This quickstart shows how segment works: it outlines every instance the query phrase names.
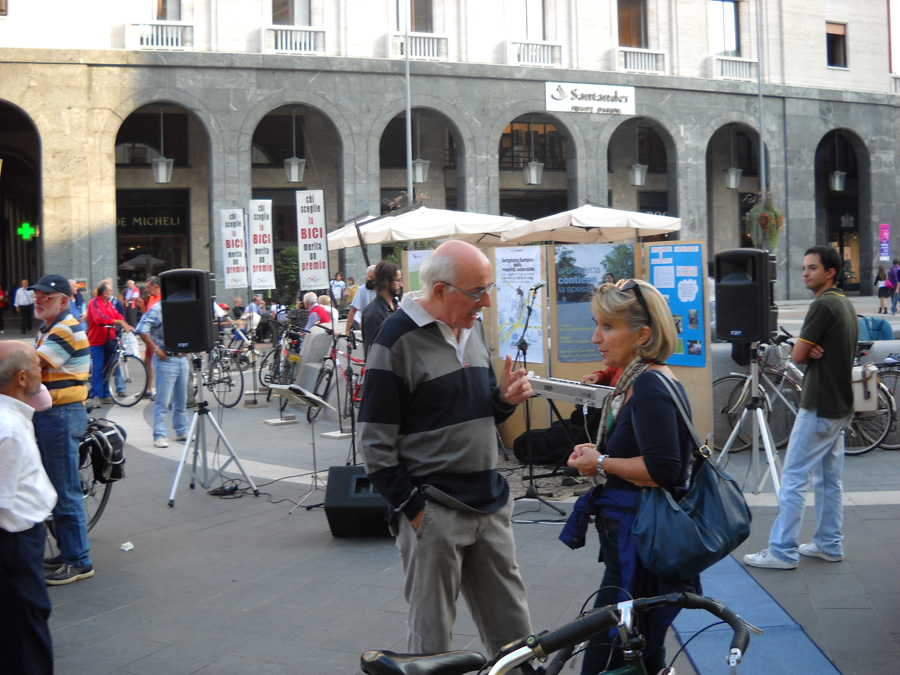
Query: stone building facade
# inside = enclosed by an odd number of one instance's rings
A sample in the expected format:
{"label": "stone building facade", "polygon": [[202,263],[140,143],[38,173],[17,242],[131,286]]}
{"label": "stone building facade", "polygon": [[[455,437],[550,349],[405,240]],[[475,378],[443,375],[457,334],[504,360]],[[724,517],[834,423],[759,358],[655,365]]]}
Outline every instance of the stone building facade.
{"label": "stone building facade", "polygon": [[[220,262],[219,211],[247,207],[250,198],[272,198],[278,248],[296,243],[293,190],[324,189],[329,229],[365,213],[376,215],[405,193],[406,45],[409,53],[413,156],[431,160],[428,182],[416,186],[417,197],[430,206],[533,218],[588,203],[681,216],[681,239],[706,239],[709,254],[747,244],[741,220],[749,196],[760,191],[760,120],[766,182],[787,223],[777,246],[780,297],[806,297],[797,267],[806,246],[829,242],[841,249],[853,287],[868,295],[881,258],[900,254],[897,159],[899,85],[891,57],[899,53],[891,27],[893,0],[877,3],[799,0],[603,0],[499,0],[487,3],[468,0],[169,0],[97,1],[88,14],[61,0],[40,3],[0,0],[0,282],[56,271],[94,284],[105,276],[142,278],[146,272],[185,266],[215,269]],[[631,96],[634,111],[611,110],[596,101],[573,101],[568,111],[553,110],[551,91],[599,91],[598,86]],[[353,249],[333,257],[332,270],[362,277],[362,257]],[[156,184],[149,162],[162,154],[175,159],[170,183]],[[288,183],[281,162],[293,154],[307,159],[302,183]],[[533,159],[546,165],[540,185],[525,185],[521,166]],[[725,186],[725,170],[742,168],[735,190]],[[642,185],[631,184],[635,163],[649,167]],[[832,190],[831,173],[845,173],[844,189]],[[28,241],[19,232],[25,222],[38,232]],[[411,31],[405,27],[405,7],[412,6]]]}

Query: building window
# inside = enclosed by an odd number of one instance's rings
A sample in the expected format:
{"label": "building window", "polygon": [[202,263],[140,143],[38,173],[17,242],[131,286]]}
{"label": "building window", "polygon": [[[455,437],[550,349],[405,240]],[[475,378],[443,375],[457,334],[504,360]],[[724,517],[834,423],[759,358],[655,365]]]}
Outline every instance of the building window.
{"label": "building window", "polygon": [[738,6],[736,0],[711,0],[711,37],[712,53],[716,55],[740,57]]}
{"label": "building window", "polygon": [[309,0],[272,0],[272,7],[273,25],[302,26],[310,26],[310,4]]}
{"label": "building window", "polygon": [[889,18],[889,42],[890,64],[890,72],[896,74],[900,73],[900,0],[889,0],[888,4]]}
{"label": "building window", "polygon": [[[115,159],[117,165],[139,165],[148,164],[152,158],[160,157],[160,116],[158,112],[151,113],[133,113],[124,120],[116,137]],[[164,120],[164,149],[166,157],[174,159],[176,166],[188,166],[188,154],[189,144],[187,115],[166,112]]]}
{"label": "building window", "polygon": [[292,119],[291,115],[270,114],[265,117],[256,128],[253,135],[251,163],[255,166],[282,166],[285,159],[291,157],[294,149],[293,144],[296,143],[296,152],[298,157],[305,157],[303,123],[303,117],[299,114],[293,117],[296,127],[292,132],[291,125]]}
{"label": "building window", "polygon": [[155,4],[156,6],[156,13],[155,20],[160,21],[181,21],[180,0],[156,0]]}
{"label": "building window", "polygon": [[501,169],[517,169],[522,167],[525,162],[533,161],[543,162],[548,170],[566,170],[566,140],[551,123],[536,123],[514,122],[505,129],[501,139],[499,165]]}
{"label": "building window", "polygon": [[416,33],[433,33],[433,17],[431,0],[398,0],[397,5],[397,11],[398,31],[403,32],[406,30],[406,13],[409,12],[410,26],[410,31]]}
{"label": "building window", "polygon": [[646,13],[645,0],[617,0],[618,6],[619,43],[620,47],[648,48],[646,21]]}
{"label": "building window", "polygon": [[519,0],[516,6],[516,10],[511,18],[513,39],[525,41],[544,41],[544,33],[543,0]]}
{"label": "building window", "polygon": [[826,22],[827,65],[830,67],[848,68],[846,48],[846,24],[830,22]]}

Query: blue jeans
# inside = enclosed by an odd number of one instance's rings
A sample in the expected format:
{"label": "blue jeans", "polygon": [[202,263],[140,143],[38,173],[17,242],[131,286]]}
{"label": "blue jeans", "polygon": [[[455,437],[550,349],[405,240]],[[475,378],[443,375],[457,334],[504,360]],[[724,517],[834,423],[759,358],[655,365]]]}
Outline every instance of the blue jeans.
{"label": "blue jeans", "polygon": [[896,314],[898,301],[900,301],[900,293],[896,291],[892,293],[891,308],[892,315],[895,312]]}
{"label": "blue jeans", "polygon": [[116,348],[116,342],[110,341],[103,345],[90,345],[91,363],[91,373],[90,380],[91,384],[89,396],[97,398],[106,398],[110,397],[110,391],[104,379],[104,372],[106,364],[112,359]]}
{"label": "blue jeans", "polygon": [[79,446],[87,427],[87,414],[82,402],[50,407],[47,411],[34,413],[34,427],[44,467],[59,497],[53,515],[60,553],[65,563],[80,567],[91,564],[83,497],[79,472]]}
{"label": "blue jeans", "polygon": [[177,436],[186,435],[189,425],[189,419],[186,409],[187,390],[191,372],[190,365],[190,359],[186,356],[180,357],[168,356],[164,361],[154,354],[153,361],[156,381],[157,395],[154,406],[153,436],[154,440],[167,437],[167,415],[170,402],[172,403],[173,417],[173,426]]}
{"label": "blue jeans", "polygon": [[851,417],[835,419],[820,418],[813,411],[801,409],[796,417],[787,449],[778,496],[779,512],[769,536],[769,550],[776,558],[791,562],[799,562],[798,541],[805,504],[805,496],[811,474],[815,496],[816,528],[812,540],[820,550],[830,555],[843,556],[842,518],[843,514],[841,477],[844,458],[844,430],[849,426]]}

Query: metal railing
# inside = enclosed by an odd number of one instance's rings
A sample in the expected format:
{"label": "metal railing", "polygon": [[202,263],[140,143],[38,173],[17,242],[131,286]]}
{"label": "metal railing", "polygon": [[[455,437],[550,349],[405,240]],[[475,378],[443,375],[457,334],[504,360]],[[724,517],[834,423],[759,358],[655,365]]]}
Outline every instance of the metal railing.
{"label": "metal railing", "polygon": [[535,42],[507,41],[507,64],[514,65],[549,67],[561,67],[561,45],[547,42]]}
{"label": "metal railing", "polygon": [[127,25],[126,48],[131,49],[183,51],[193,50],[193,25],[180,22],[160,21],[151,21],[142,23]]}
{"label": "metal railing", "polygon": [[[429,33],[409,33],[409,59],[443,61],[448,60],[448,40],[446,36]],[[394,33],[391,37],[391,58],[405,58],[404,46],[406,35],[402,33]]]}
{"label": "metal railing", "polygon": [[745,81],[756,81],[758,64],[755,60],[724,56],[713,56],[714,68],[714,75],[715,79],[719,79]]}
{"label": "metal railing", "polygon": [[665,74],[665,53],[663,52],[645,49],[629,48],[620,47],[618,50],[618,70],[621,72],[635,72],[657,74]]}
{"label": "metal railing", "polygon": [[325,30],[311,27],[281,26],[271,26],[262,28],[263,33],[262,37],[263,51],[269,53],[316,54],[325,54]]}

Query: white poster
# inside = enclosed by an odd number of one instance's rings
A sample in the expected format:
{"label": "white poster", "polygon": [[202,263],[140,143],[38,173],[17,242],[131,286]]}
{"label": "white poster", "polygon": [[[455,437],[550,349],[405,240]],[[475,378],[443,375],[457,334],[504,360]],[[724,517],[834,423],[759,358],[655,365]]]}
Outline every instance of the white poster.
{"label": "white poster", "polygon": [[244,214],[243,209],[223,209],[221,211],[224,278],[225,288],[231,289],[236,288],[247,288],[247,272],[245,250],[244,225]]}
{"label": "white poster", "polygon": [[251,278],[251,287],[255,290],[267,290],[276,289],[274,265],[274,247],[272,237],[272,200],[250,200],[249,205],[250,220],[249,225],[249,255]]}
{"label": "white poster", "polygon": [[[541,246],[530,246],[517,248],[500,248],[495,251],[497,289],[496,298],[498,324],[499,354],[501,358],[510,355],[514,360],[519,350],[519,344],[524,336],[527,347],[527,364],[544,363],[544,343],[543,319],[544,303],[543,288],[537,288],[542,281]],[[525,331],[526,321],[529,327]]]}
{"label": "white poster", "polygon": [[301,291],[314,291],[328,288],[330,277],[328,265],[327,233],[324,204],[324,190],[307,190],[305,191],[296,191],[297,223],[298,231],[299,283]]}

